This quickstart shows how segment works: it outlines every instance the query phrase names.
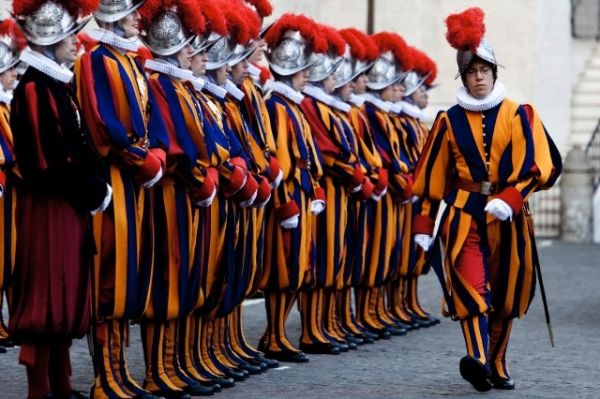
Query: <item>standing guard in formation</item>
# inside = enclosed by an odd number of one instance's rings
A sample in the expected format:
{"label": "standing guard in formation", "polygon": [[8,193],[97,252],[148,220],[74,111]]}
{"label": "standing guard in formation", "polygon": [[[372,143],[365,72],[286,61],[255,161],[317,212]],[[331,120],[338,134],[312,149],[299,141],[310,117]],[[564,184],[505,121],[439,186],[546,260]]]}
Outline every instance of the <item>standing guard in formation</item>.
{"label": "standing guard in formation", "polygon": [[[534,191],[551,188],[561,171],[560,156],[533,106],[512,102],[498,78],[494,52],[484,39],[483,12],[477,7],[447,18],[448,40],[456,50],[462,86],[455,106],[439,114],[430,132],[422,115],[437,73],[434,61],[392,31],[368,35],[354,28],[337,30],[299,14],[285,14],[272,23],[264,23],[274,10],[268,0],[13,0],[13,18],[0,22],[0,231],[0,353],[15,343],[21,345],[19,361],[26,366],[30,398],[86,398],[70,386],[70,340],[89,334],[95,377],[90,397],[116,399],[186,398],[210,395],[284,362],[309,362],[308,354],[337,354],[440,322],[420,306],[417,280],[432,267],[442,282],[446,315],[460,320],[467,348],[459,372],[478,390],[515,388],[505,361],[512,319],[524,315],[533,295],[537,257],[527,200]],[[263,292],[268,324],[256,348],[244,336],[242,302]],[[135,381],[125,355],[132,323],[139,324],[145,364],[144,381]],[[296,303],[302,320],[299,346],[290,342],[285,325]],[[432,230],[442,198],[447,203],[436,238]],[[99,26],[82,35],[80,47],[75,36],[93,16]],[[19,59],[29,67],[16,86]],[[9,310],[8,327],[1,316],[5,294]]]}
{"label": "standing guard in formation", "polygon": [[[451,15],[446,19],[448,41],[457,51],[458,74],[463,84],[457,94],[457,105],[438,115],[426,143],[416,171],[415,192],[423,197],[422,208],[414,223],[415,241],[426,251],[432,246],[431,261],[442,282],[446,306],[445,313],[460,322],[468,354],[460,360],[460,374],[479,391],[495,389],[514,389],[515,384],[508,371],[506,353],[513,318],[524,316],[532,299],[535,286],[534,266],[538,262],[527,200],[535,191],[550,188],[561,173],[560,155],[543,125],[535,108],[528,104],[519,104],[506,97],[507,89],[498,78],[498,64],[492,48],[484,38],[485,29],[483,10],[471,7],[462,13]],[[442,198],[446,204],[437,238],[432,237],[434,223]],[[440,243],[445,249],[444,261],[440,263]]]}

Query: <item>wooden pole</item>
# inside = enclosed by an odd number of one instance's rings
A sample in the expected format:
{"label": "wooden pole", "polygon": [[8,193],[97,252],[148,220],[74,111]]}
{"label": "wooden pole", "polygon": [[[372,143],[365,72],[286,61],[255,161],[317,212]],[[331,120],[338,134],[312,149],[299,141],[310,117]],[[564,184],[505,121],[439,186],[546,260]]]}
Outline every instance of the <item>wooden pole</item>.
{"label": "wooden pole", "polygon": [[375,0],[367,0],[367,33],[369,34],[373,34],[374,32],[374,10]]}

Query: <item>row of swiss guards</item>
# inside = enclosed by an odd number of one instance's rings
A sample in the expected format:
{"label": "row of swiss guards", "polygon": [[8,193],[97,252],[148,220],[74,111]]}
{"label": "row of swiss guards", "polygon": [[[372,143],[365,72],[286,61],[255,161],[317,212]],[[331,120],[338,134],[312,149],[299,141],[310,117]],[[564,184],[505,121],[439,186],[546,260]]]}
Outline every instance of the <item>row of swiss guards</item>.
{"label": "row of swiss guards", "polygon": [[[532,292],[533,234],[527,213],[519,212],[532,192],[552,185],[560,169],[553,145],[533,108],[504,100],[503,86],[495,80],[493,109],[477,96],[474,110],[460,104],[471,101],[468,83],[472,68],[496,70],[495,58],[483,58],[473,44],[459,50],[459,69],[465,85],[456,110],[440,114],[430,134],[420,119],[436,74],[435,62],[392,32],[369,35],[353,28],[337,30],[301,15],[285,14],[270,25],[262,21],[273,12],[268,0],[14,0],[13,15],[0,27],[0,117],[1,179],[0,300],[7,291],[9,324],[0,323],[0,347],[21,344],[19,360],[27,368],[28,398],[84,398],[70,386],[70,341],[88,334],[96,376],[89,395],[94,398],[182,398],[209,395],[284,362],[309,362],[308,354],[336,354],[440,322],[419,305],[417,281],[432,263],[443,277],[449,314],[461,320],[469,354],[461,363],[461,372],[477,389],[512,386],[504,360],[511,319],[524,313]],[[244,338],[242,301],[263,292],[268,324],[256,348]],[[139,323],[146,370],[143,381],[134,380],[126,356],[131,322]],[[438,237],[451,251],[442,265],[438,251],[428,251],[438,205],[443,196],[448,205]],[[484,150],[493,155],[471,167],[468,155],[476,158],[478,139],[461,137],[482,127],[472,125],[490,110],[488,129],[483,124]],[[286,321],[295,303],[300,308],[302,331],[298,346],[286,336]],[[502,138],[502,144],[490,141],[502,115]],[[513,272],[523,276],[520,286],[507,285]],[[16,86],[18,60],[28,66]],[[99,27],[79,34],[92,16]],[[502,239],[505,231],[517,237],[508,245]],[[491,183],[490,193],[477,189]]]}

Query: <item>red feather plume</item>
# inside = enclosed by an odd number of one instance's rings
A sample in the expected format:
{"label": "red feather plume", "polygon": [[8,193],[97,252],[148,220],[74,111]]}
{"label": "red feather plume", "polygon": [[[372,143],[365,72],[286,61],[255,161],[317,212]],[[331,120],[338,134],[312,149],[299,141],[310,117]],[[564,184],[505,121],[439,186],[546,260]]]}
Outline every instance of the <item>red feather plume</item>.
{"label": "red feather plume", "polygon": [[175,10],[183,25],[187,30],[195,34],[202,34],[206,28],[206,22],[200,8],[195,0],[147,0],[139,9],[142,20],[145,26],[149,26],[155,18],[157,18],[163,11],[172,9]]}
{"label": "red feather plume", "polygon": [[250,37],[250,40],[255,39],[259,37],[261,28],[262,22],[258,14],[252,9],[240,3],[239,9],[245,19],[248,26],[249,33]]}
{"label": "red feather plume", "polygon": [[154,58],[152,53],[151,52],[147,47],[143,46],[139,46],[135,56],[136,59],[139,60],[142,66],[145,65],[146,60],[151,60]]}
{"label": "red feather plume", "polygon": [[326,25],[320,24],[318,28],[323,36],[326,40],[328,44],[328,51],[336,56],[340,56],[344,54],[345,50],[346,42],[342,36],[338,32],[338,31],[331,27]]}
{"label": "red feather plume", "polygon": [[312,46],[313,51],[320,53],[325,53],[328,49],[328,42],[319,34],[315,22],[309,18],[301,14],[296,14],[286,13],[280,17],[280,19],[275,22],[264,37],[265,42],[271,47],[276,46],[282,39],[285,33],[291,30],[300,32],[300,33]]}
{"label": "red feather plume", "polygon": [[391,51],[396,61],[401,65],[403,70],[406,71],[413,68],[413,63],[410,50],[404,39],[396,33],[388,32],[380,32],[371,36],[378,46],[381,53]]}
{"label": "red feather plume", "polygon": [[0,36],[7,36],[11,37],[15,44],[17,51],[22,51],[27,45],[27,39],[18,25],[12,18],[8,18],[0,22]]}
{"label": "red feather plume", "polygon": [[361,43],[365,50],[365,60],[369,61],[373,61],[379,57],[380,51],[377,44],[372,37],[357,29],[353,28],[344,29],[353,34],[357,39],[359,43]]}
{"label": "red feather plume", "polygon": [[227,21],[223,12],[217,5],[213,0],[198,0],[198,4],[202,12],[207,23],[207,28],[212,32],[217,33],[221,35],[227,35]]}
{"label": "red feather plume", "polygon": [[354,34],[354,28],[349,28],[347,29],[343,29],[339,31],[340,35],[343,37],[346,42],[350,47],[352,57],[356,59],[365,60],[367,51],[365,47],[361,42],[359,38]]}
{"label": "red feather plume", "polygon": [[484,22],[484,13],[482,9],[478,7],[472,7],[460,13],[449,15],[445,21],[447,28],[446,38],[452,47],[459,50],[470,50],[474,52],[481,42],[486,30]]}
{"label": "red feather plume", "polygon": [[[244,10],[250,10],[239,0],[219,0],[218,4],[219,8],[223,11],[227,24],[228,35],[230,36],[234,43],[241,44],[247,44],[250,40],[257,36],[253,36],[254,31],[253,20],[249,19],[249,14]],[[258,25],[257,33],[260,28],[260,25]]]}
{"label": "red feather plume", "polygon": [[[72,16],[81,16],[88,15],[95,11],[99,5],[99,0],[54,0],[65,8]],[[13,8],[13,13],[18,16],[29,15],[36,11],[41,5],[48,0],[13,0],[12,4]]]}
{"label": "red feather plume", "polygon": [[260,70],[259,81],[260,79],[261,84],[265,84],[268,80],[273,79],[273,76],[268,67],[265,66],[260,64],[252,64]]}
{"label": "red feather plume", "polygon": [[273,7],[269,0],[244,0],[255,7],[257,12],[261,19],[271,15],[273,11]]}

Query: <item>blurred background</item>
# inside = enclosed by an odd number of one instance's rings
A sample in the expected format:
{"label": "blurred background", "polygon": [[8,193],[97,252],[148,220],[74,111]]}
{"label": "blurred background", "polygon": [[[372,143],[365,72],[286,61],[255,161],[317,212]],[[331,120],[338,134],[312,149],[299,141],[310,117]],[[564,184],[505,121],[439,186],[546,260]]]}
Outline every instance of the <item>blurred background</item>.
{"label": "blurred background", "polygon": [[[272,20],[287,12],[303,13],[319,21],[339,28],[356,27],[368,32],[387,30],[398,32],[408,43],[425,51],[438,65],[437,87],[430,91],[430,104],[426,112],[429,121],[433,120],[437,112],[455,103],[455,92],[461,84],[460,79],[454,80],[457,69],[455,61],[456,51],[445,41],[445,16],[472,6],[480,6],[486,14],[487,39],[494,49],[499,63],[504,67],[499,70],[499,78],[508,87],[508,95],[516,101],[531,103],[537,107],[548,130],[565,158],[572,151],[571,167],[567,164],[567,169],[576,173],[579,179],[569,187],[569,196],[561,199],[561,187],[536,195],[532,202],[537,215],[536,220],[539,234],[549,237],[560,237],[568,239],[571,233],[574,240],[600,242],[600,197],[598,186],[600,175],[600,55],[597,42],[600,37],[600,0],[368,0],[271,0],[274,8]],[[0,0],[2,15],[8,15],[10,1]],[[572,192],[583,186],[582,193]]]}

